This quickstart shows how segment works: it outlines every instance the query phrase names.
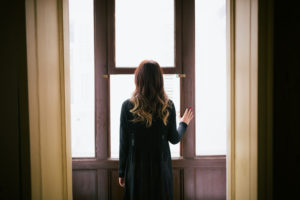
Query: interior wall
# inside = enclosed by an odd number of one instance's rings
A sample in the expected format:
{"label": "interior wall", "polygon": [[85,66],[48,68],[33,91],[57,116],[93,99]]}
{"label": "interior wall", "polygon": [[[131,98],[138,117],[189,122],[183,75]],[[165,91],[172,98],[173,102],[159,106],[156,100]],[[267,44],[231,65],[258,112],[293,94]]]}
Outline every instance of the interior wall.
{"label": "interior wall", "polygon": [[276,0],[274,2],[274,88],[274,104],[273,147],[273,170],[274,192],[274,199],[293,199],[299,195],[300,163],[300,105],[300,36],[300,20],[299,3],[295,1],[291,2]]}
{"label": "interior wall", "polygon": [[[30,199],[30,179],[28,141],[28,134],[27,97],[27,89],[24,83],[26,76],[26,45],[25,22],[25,1],[11,0],[2,2],[0,16],[1,14],[1,31],[2,35],[1,52],[0,82],[2,94],[1,99],[1,137],[0,144],[1,148],[0,155],[1,159],[0,176],[0,199]],[[289,4],[283,1],[275,0],[274,7],[274,90],[274,114],[273,137],[274,162],[273,160],[274,171],[273,175],[274,181],[274,199],[291,199],[298,194],[298,184],[290,184],[293,182],[300,179],[300,156],[299,149],[300,136],[299,118],[300,108],[299,106],[300,76],[298,67],[300,66],[299,59],[300,52],[299,23],[300,13],[295,5],[291,3]]]}
{"label": "interior wall", "polygon": [[31,199],[30,169],[29,148],[28,108],[27,93],[27,78],[26,43],[26,37],[25,5],[24,1],[11,0],[2,2],[0,15],[1,27],[1,43],[0,64],[1,110],[0,143],[0,158],[1,162],[0,167],[0,199]]}

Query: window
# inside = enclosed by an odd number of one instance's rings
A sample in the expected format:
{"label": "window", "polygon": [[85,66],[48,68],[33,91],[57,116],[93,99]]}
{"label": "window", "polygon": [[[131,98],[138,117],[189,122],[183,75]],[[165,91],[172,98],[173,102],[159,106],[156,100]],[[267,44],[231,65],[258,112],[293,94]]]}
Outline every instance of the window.
{"label": "window", "polygon": [[196,13],[195,17],[196,23],[196,81],[196,151],[196,155],[226,155],[226,143],[227,121],[226,117],[227,99],[227,91],[226,50],[226,0],[197,0],[195,3],[195,9]]}
{"label": "window", "polygon": [[70,0],[69,3],[70,37],[70,77],[71,99],[71,116],[72,148],[72,157],[95,157],[95,101],[95,96],[94,92],[95,88],[94,75],[94,37],[93,33],[94,29],[93,18],[93,1],[91,0],[84,1],[78,0]]}
{"label": "window", "polygon": [[[158,61],[163,68],[166,94],[174,101],[177,113],[181,110],[181,115],[186,107],[195,108],[196,118],[191,122],[181,143],[177,145],[170,145],[173,165],[174,187],[176,191],[175,196],[180,197],[194,196],[198,198],[202,196],[215,196],[215,192],[210,187],[206,190],[181,190],[181,185],[190,185],[194,188],[217,183],[219,190],[217,196],[224,199],[226,194],[226,138],[225,119],[226,105],[225,28],[225,0],[197,0],[193,1],[175,0],[94,0],[94,19],[94,34],[86,37],[94,37],[94,61],[94,73],[88,81],[94,81],[94,123],[88,126],[95,127],[92,137],[85,148],[90,147],[95,143],[92,155],[93,159],[73,158],[73,171],[76,176],[73,180],[78,186],[82,185],[82,181],[92,184],[93,191],[87,194],[85,189],[74,195],[79,197],[86,194],[93,198],[104,198],[118,199],[123,198],[117,182],[118,172],[119,140],[119,128],[121,105],[123,101],[130,97],[135,88],[133,78],[136,67],[144,59],[153,59]],[[101,183],[101,187],[97,187],[97,183]],[[154,29],[147,30],[148,26]],[[146,9],[151,8],[151,13]],[[83,10],[78,10],[79,15]],[[148,17],[155,13],[154,17]],[[91,9],[88,13],[93,13]]]}
{"label": "window", "polygon": [[116,67],[136,67],[143,59],[154,59],[163,67],[174,67],[174,0],[125,0],[115,0],[115,49]]}
{"label": "window", "polygon": [[[164,69],[164,79],[166,94],[174,101],[177,113],[180,111],[180,79],[175,75],[181,72],[181,52],[180,48],[181,38],[181,31],[177,28],[181,26],[181,21],[175,19],[180,19],[181,12],[176,11],[177,6],[175,0],[167,0],[163,1],[157,0],[130,0],[126,1],[120,0],[115,0],[110,7],[114,8],[109,12],[109,31],[108,38],[109,42],[108,57],[108,72],[110,76],[110,145],[110,154],[111,158],[118,158],[119,150],[119,121],[121,106],[122,102],[130,97],[135,88],[133,72],[140,62],[145,59],[152,59],[157,61]],[[171,155],[174,157],[180,157],[180,144],[175,145],[170,145]]]}
{"label": "window", "polygon": [[[94,3],[104,4],[103,2],[90,0],[86,1],[70,0],[70,36],[71,111],[72,157],[97,157],[96,150],[103,157],[108,155],[112,158],[118,158],[119,138],[119,122],[121,103],[130,96],[134,89],[133,73],[137,65],[144,59],[153,59],[159,62],[164,69],[165,91],[175,103],[177,114],[180,110],[180,100],[183,100],[182,106],[191,106],[194,97],[196,101],[196,118],[195,146],[185,147],[185,150],[189,156],[202,155],[226,155],[226,77],[226,0],[213,0],[209,1],[201,0],[195,1],[195,40],[192,32],[194,23],[188,23],[191,18],[187,12],[183,18],[182,0],[168,0],[164,1],[154,0],[129,0],[125,2],[121,0],[107,1],[108,5],[107,15],[101,15],[106,8],[98,5],[99,13],[94,16],[93,8]],[[180,145],[170,145],[172,157],[180,157]],[[188,72],[188,80],[183,81],[175,75]],[[95,143],[106,141],[111,141],[107,146],[96,148]],[[195,57],[196,66],[193,65],[193,46],[195,41]],[[94,38],[94,26],[101,27],[101,31],[95,29],[96,33]],[[101,104],[110,105],[108,109],[101,106]],[[109,111],[102,118],[105,108]],[[94,18],[99,21],[94,25]],[[182,54],[189,54],[183,59]],[[191,86],[195,83],[195,91]],[[103,80],[103,75],[108,78]],[[180,94],[181,89],[185,94]],[[94,58],[94,52],[98,55]]]}
{"label": "window", "polygon": [[[111,75],[110,80],[110,103],[111,107],[110,114],[110,130],[111,136],[110,134],[111,158],[119,158],[119,127],[121,106],[123,101],[130,97],[135,88],[134,81],[134,75],[130,74],[131,75]],[[179,93],[180,89],[180,79],[176,75],[172,75],[166,74],[164,77],[165,90],[170,99],[172,99],[175,105],[176,110],[178,115],[180,103],[180,97]],[[170,144],[170,148],[172,157],[180,157],[180,147],[179,143],[175,145]],[[177,126],[179,119],[177,117]]]}

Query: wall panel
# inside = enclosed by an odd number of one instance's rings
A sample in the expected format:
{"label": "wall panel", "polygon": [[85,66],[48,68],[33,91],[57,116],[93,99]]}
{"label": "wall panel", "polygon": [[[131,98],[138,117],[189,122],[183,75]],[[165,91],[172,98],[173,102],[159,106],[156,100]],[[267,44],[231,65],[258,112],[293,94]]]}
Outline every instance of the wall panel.
{"label": "wall panel", "polygon": [[220,168],[197,168],[195,174],[196,195],[196,199],[217,200],[226,199],[226,169],[227,168],[224,167]]}
{"label": "wall panel", "polygon": [[97,174],[95,170],[74,170],[73,173],[73,199],[76,200],[92,200],[97,199]]}

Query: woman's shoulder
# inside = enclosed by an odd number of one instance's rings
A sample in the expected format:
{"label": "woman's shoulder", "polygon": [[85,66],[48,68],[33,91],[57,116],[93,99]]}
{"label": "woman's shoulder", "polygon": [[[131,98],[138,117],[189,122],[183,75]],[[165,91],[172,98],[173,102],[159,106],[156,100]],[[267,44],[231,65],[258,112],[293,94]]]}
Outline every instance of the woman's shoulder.
{"label": "woman's shoulder", "polygon": [[[131,109],[134,105],[132,101],[131,98],[127,98],[127,99],[123,101],[122,106],[122,108],[126,109],[124,108]],[[171,109],[174,107],[174,102],[170,99],[168,99],[167,106],[170,110]]]}
{"label": "woman's shoulder", "polygon": [[174,102],[170,99],[168,99],[168,104],[169,106],[173,106],[174,104]]}
{"label": "woman's shoulder", "polygon": [[133,104],[130,99],[131,98],[127,98],[127,99],[123,101],[122,105],[122,109],[126,110],[131,109],[131,108],[133,105]]}
{"label": "woman's shoulder", "polygon": [[122,104],[122,105],[126,105],[126,104],[130,103],[130,98],[128,98],[124,100]]}
{"label": "woman's shoulder", "polygon": [[167,107],[172,110],[174,106],[175,106],[173,101],[170,99],[168,99],[168,101],[167,105],[168,103]]}

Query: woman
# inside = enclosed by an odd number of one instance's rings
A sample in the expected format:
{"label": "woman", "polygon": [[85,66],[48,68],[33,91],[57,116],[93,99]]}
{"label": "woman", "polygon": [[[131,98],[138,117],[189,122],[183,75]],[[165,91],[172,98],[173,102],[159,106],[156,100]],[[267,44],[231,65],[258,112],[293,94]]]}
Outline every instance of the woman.
{"label": "woman", "polygon": [[144,200],[151,199],[155,200],[164,199],[173,200],[173,182],[171,158],[169,145],[169,141],[173,144],[178,143],[184,134],[188,125],[194,116],[192,109],[186,109],[183,116],[180,120],[178,129],[176,129],[176,113],[174,103],[169,99],[164,90],[163,75],[162,70],[157,62],[145,60],[138,67],[135,72],[135,82],[136,88],[131,98],[123,102],[121,111],[120,122],[120,129],[119,176],[119,184],[124,188],[124,199],[137,200]]}

